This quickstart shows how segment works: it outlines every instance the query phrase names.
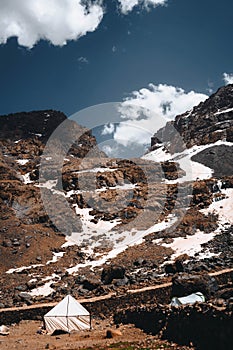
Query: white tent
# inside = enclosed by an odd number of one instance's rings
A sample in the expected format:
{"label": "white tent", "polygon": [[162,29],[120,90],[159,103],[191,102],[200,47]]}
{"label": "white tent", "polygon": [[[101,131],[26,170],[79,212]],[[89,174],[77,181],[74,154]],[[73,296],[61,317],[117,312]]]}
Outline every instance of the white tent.
{"label": "white tent", "polygon": [[51,334],[56,330],[62,330],[68,332],[81,330],[86,329],[91,329],[91,317],[89,312],[77,301],[70,295],[68,295],[60,302],[44,316],[46,330]]}
{"label": "white tent", "polygon": [[201,292],[197,292],[195,293],[194,293],[184,297],[178,297],[180,298],[174,297],[173,297],[170,305],[173,306],[179,306],[187,304],[193,304],[197,302],[205,302],[205,298],[203,294]]}

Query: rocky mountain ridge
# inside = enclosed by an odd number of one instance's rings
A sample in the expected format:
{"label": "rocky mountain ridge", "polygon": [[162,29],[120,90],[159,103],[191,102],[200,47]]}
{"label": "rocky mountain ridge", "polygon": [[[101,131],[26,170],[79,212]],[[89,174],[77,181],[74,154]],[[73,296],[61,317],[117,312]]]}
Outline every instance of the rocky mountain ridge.
{"label": "rocky mountain ridge", "polygon": [[157,141],[162,142],[171,142],[170,148],[171,154],[181,150],[179,148],[180,146],[177,137],[176,130],[182,138],[186,148],[190,148],[195,145],[204,145],[213,143],[219,140],[224,140],[228,142],[233,142],[233,122],[232,118],[233,114],[233,84],[231,84],[226,86],[219,88],[216,93],[210,96],[206,101],[202,102],[191,110],[181,115],[176,116],[175,120],[167,123],[165,127],[161,129],[152,137],[151,144],[152,149],[156,148]]}

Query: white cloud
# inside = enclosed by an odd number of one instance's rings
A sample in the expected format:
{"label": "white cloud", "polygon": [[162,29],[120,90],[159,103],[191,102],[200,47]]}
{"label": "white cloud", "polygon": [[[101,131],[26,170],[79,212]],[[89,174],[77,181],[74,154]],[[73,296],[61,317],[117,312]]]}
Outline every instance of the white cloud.
{"label": "white cloud", "polygon": [[156,85],[150,83],[148,88],[143,88],[138,91],[134,91],[130,97],[129,97],[122,103],[120,111],[123,119],[116,131],[114,135],[114,139],[123,144],[126,145],[126,143],[135,142],[142,144],[148,143],[148,137],[149,133],[153,134],[169,120],[174,119],[176,115],[184,113],[208,98],[207,95],[195,92],[194,91],[186,92],[183,89],[172,86],[162,84]]}
{"label": "white cloud", "polygon": [[101,21],[103,16],[103,8],[100,1],[93,2],[88,0],[85,3],[81,0],[1,0],[0,25],[0,43],[3,44],[7,42],[8,38],[16,36],[19,44],[28,48],[32,48],[40,39],[46,39],[54,45],[63,46],[70,40],[76,40],[87,33],[95,30]]}
{"label": "white cloud", "polygon": [[162,5],[162,6],[166,5],[167,1],[168,0],[118,0],[120,4],[121,13],[126,14],[131,11],[132,11],[135,6],[139,6],[143,7],[147,9],[150,7],[148,6],[152,6],[154,7]]}
{"label": "white cloud", "polygon": [[[5,44],[10,37],[17,37],[19,45],[29,48],[32,48],[36,43],[42,39],[48,41],[54,45],[59,46],[63,46],[70,40],[76,40],[90,32],[95,31],[102,20],[104,13],[104,0],[0,0],[1,11],[0,14],[0,44]],[[167,0],[118,0],[121,12],[126,14],[133,10],[134,6],[139,6],[143,9],[149,9],[149,7],[163,6],[167,4]],[[113,51],[115,53],[116,47]]]}
{"label": "white cloud", "polygon": [[181,114],[191,109],[196,105],[205,100],[208,96],[204,94],[195,92],[194,91],[186,92],[181,88],[176,87],[164,84],[155,85],[151,83],[148,88],[143,88],[138,91],[134,91],[131,96],[126,99],[123,103],[123,106],[131,105],[133,104],[147,109],[152,111],[160,115],[164,115],[166,119],[173,119],[176,115]]}
{"label": "white cloud", "polygon": [[105,124],[103,130],[101,134],[104,135],[112,134],[114,131],[114,124],[112,123],[108,123],[110,124]]}
{"label": "white cloud", "polygon": [[231,84],[233,84],[233,74],[223,73],[223,79],[226,85]]}

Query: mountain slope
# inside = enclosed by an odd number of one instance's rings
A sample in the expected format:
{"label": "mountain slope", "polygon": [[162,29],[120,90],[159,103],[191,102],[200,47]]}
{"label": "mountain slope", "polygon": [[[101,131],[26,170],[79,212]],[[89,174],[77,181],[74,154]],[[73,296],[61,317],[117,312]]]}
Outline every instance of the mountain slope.
{"label": "mountain slope", "polygon": [[[78,297],[105,294],[111,291],[120,291],[165,281],[170,278],[164,274],[166,266],[180,255],[185,253],[183,269],[198,271],[202,263],[210,270],[231,266],[232,232],[231,200],[233,183],[232,154],[233,85],[220,89],[206,101],[168,124],[153,137],[151,151],[141,159],[111,159],[98,150],[98,146],[90,131],[67,119],[63,113],[50,110],[16,114],[0,117],[3,122],[0,134],[0,178],[1,232],[0,243],[1,265],[1,292],[4,297],[4,306],[20,305],[25,302],[29,304],[39,301],[59,299],[69,292]],[[61,144],[56,133],[52,145],[50,157],[42,155],[50,137],[58,125],[65,122],[66,128]],[[60,178],[56,160],[76,134],[80,136],[69,148],[62,164]],[[110,283],[106,284],[101,276],[105,264],[120,265],[120,270],[110,269]],[[44,194],[48,199],[49,206],[45,207]],[[180,144],[180,134],[186,146]]]}

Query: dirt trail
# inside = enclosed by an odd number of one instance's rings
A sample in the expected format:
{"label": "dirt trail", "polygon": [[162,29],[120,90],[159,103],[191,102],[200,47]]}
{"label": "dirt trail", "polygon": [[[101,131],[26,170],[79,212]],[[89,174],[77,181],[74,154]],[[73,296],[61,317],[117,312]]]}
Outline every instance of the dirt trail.
{"label": "dirt trail", "polygon": [[[0,312],[9,311],[30,309],[46,307],[54,307],[57,303],[58,302],[54,302],[50,303],[45,303],[37,304],[25,307],[24,306],[20,307],[5,308],[1,309],[0,308]],[[164,288],[169,287],[173,284],[171,282],[167,282],[162,284],[145,287],[138,289],[130,290],[130,289],[125,292],[131,294],[140,293],[144,291],[145,291],[161,289]],[[117,295],[116,293],[112,292],[110,293],[102,296],[94,297],[86,299],[79,299],[80,304],[81,303],[93,303],[98,301],[105,300],[112,298],[112,297]],[[209,273],[210,276],[218,276],[226,273],[233,272],[233,268],[228,268],[222,270]]]}

